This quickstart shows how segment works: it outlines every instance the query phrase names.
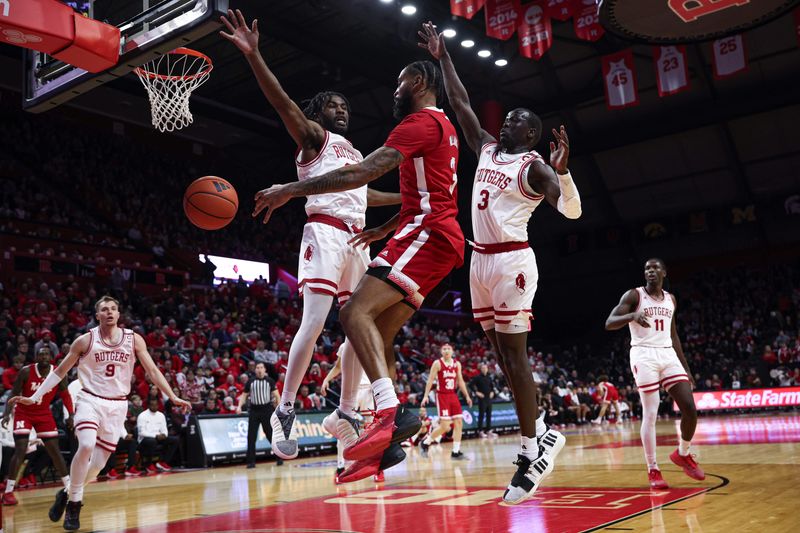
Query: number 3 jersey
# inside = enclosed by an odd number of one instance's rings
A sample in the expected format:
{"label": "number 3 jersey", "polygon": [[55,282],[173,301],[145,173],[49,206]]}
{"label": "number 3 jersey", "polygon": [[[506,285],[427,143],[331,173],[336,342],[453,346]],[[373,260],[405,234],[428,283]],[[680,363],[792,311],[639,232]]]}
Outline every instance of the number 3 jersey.
{"label": "number 3 jersey", "polygon": [[636,346],[660,348],[669,348],[673,347],[671,332],[673,316],[675,309],[675,305],[671,295],[663,289],[663,299],[657,299],[648,294],[644,287],[636,287],[639,298],[639,303],[636,310],[644,313],[650,327],[644,327],[634,320],[629,323],[631,338],[631,346]]}
{"label": "number 3 jersey", "polygon": [[119,342],[113,345],[106,344],[101,336],[99,327],[90,329],[90,343],[89,348],[81,357],[78,364],[78,375],[84,391],[96,396],[107,399],[125,399],[130,392],[132,375],[135,363],[134,334],[132,330],[120,328],[121,334]]}
{"label": "number 3 jersey", "polygon": [[473,187],[471,209],[474,239],[479,244],[490,244],[508,242],[528,242],[527,226],[532,213],[541,202],[544,196],[533,191],[527,180],[527,171],[532,163],[536,161],[544,162],[542,157],[534,151],[512,154],[501,152],[496,142],[484,144],[481,150]]}

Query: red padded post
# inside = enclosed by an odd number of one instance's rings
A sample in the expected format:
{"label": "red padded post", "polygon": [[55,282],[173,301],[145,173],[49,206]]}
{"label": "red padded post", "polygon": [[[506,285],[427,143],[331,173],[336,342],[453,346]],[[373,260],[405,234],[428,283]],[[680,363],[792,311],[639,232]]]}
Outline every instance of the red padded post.
{"label": "red padded post", "polygon": [[71,44],[74,39],[75,33],[74,12],[71,8],[55,0],[6,0],[0,3],[0,41],[17,46],[28,48],[49,54],[62,49]]}
{"label": "red padded post", "polygon": [[120,37],[120,28],[73,13],[75,35],[73,43],[57,53],[52,54],[55,58],[93,73],[101,72],[116,65],[119,59]]}

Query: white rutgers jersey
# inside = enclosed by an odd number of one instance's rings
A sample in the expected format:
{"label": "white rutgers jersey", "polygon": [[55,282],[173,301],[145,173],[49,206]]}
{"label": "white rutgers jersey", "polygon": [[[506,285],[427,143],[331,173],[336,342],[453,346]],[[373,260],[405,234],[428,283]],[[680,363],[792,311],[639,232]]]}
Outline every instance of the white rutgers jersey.
{"label": "white rutgers jersey", "polygon": [[122,333],[119,343],[115,345],[107,345],[101,337],[99,327],[90,329],[90,345],[88,350],[80,357],[78,365],[78,377],[84,390],[94,395],[108,399],[125,399],[131,391],[131,379],[135,363],[134,334],[132,330],[119,328]]}
{"label": "white rutgers jersey", "polygon": [[[365,214],[367,206],[367,185],[352,190],[308,196],[305,208],[307,215],[321,214],[335,217],[359,228],[363,228],[365,224]],[[295,160],[299,182],[340,168],[346,165],[357,164],[363,160],[362,154],[343,136],[325,130],[325,141],[316,158],[306,163],[300,163],[300,150],[296,155]]]}
{"label": "white rutgers jersey", "polygon": [[631,346],[638,346],[660,348],[668,348],[673,347],[671,335],[673,315],[675,310],[675,305],[671,295],[663,289],[663,299],[656,299],[649,295],[643,287],[636,287],[639,298],[639,304],[636,311],[641,310],[645,315],[650,326],[646,328],[634,321],[628,322],[631,336]]}
{"label": "white rutgers jersey", "polygon": [[527,170],[534,161],[543,161],[542,157],[535,151],[512,154],[501,152],[497,143],[486,143],[482,148],[474,180],[471,209],[473,226],[473,237],[478,244],[491,244],[507,242],[528,242],[527,226],[532,213],[545,197],[534,192],[527,181]]}

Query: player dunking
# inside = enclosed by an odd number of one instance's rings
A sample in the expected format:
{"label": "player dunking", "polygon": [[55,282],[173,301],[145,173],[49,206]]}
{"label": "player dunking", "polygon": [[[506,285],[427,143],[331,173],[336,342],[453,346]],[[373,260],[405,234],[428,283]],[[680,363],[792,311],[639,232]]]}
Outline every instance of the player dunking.
{"label": "player dunking", "polygon": [[453,428],[453,447],[450,459],[461,460],[465,458],[460,448],[463,426],[463,415],[461,405],[457,395],[457,390],[461,390],[468,405],[472,407],[472,402],[461,372],[461,364],[453,358],[453,347],[449,344],[444,344],[440,350],[442,357],[433,363],[420,406],[423,407],[428,403],[428,399],[434,380],[437,384],[436,401],[439,420],[439,425],[436,430],[426,436],[420,445],[423,455],[427,455],[428,448],[435,439],[449,431],[452,422]]}
{"label": "player dunking", "polygon": [[[369,257],[367,253],[349,245],[348,240],[363,229],[367,206],[400,204],[400,194],[373,191],[364,185],[355,189],[309,196],[306,203],[307,222],[304,228],[299,258],[298,276],[304,302],[302,320],[290,348],[288,364],[280,403],[271,418],[274,454],[284,459],[294,459],[298,454],[294,407],[296,396],[311,360],[314,346],[322,331],[334,298],[342,305],[348,300],[367,268]],[[249,27],[240,10],[230,11],[221,19],[231,33],[220,32],[222,36],[236,45],[246,58],[266,98],[275,109],[298,147],[295,160],[300,181],[362,161],[362,154],[344,137],[348,129],[351,109],[343,94],[332,92],[319,92],[302,111],[286,94],[260,54],[257,20]],[[357,358],[347,341],[343,358],[342,396],[339,409],[325,422],[332,427],[342,420],[354,426],[352,415],[362,371]],[[351,428],[346,435],[348,442],[356,439],[355,429]]]}
{"label": "player dunking", "polygon": [[576,219],[581,215],[580,197],[568,169],[569,146],[565,128],[552,132],[558,144],[550,143],[550,167],[534,149],[541,136],[542,122],[530,109],[516,108],[507,115],[500,133],[500,142],[482,128],[446,49],[443,37],[429,21],[419,33],[424,42],[418,43],[441,63],[446,93],[470,148],[477,153],[479,160],[473,186],[472,203],[472,223],[475,242],[470,269],[470,285],[474,317],[480,324],[499,356],[500,364],[512,391],[521,427],[521,445],[517,462],[518,468],[503,497],[506,503],[517,504],[532,496],[541,482],[553,470],[553,460],[565,443],[563,435],[547,427],[538,409],[537,389],[527,357],[527,340],[532,304],[538,282],[538,273],[535,256],[528,243],[527,224],[533,212],[544,199],[567,218]]}
{"label": "player dunking", "polygon": [[[14,410],[14,425],[13,430],[15,446],[15,452],[10,462],[5,492],[2,498],[2,505],[14,505],[18,503],[13,493],[19,468],[23,463],[28,447],[30,430],[35,430],[37,437],[41,439],[65,488],[69,487],[69,477],[67,467],[58,447],[58,431],[50,406],[58,392],[69,414],[66,427],[71,431],[73,426],[73,403],[68,391],[66,380],[61,380],[56,391],[54,387],[43,399],[42,403],[34,405],[17,405]],[[49,347],[45,345],[40,348],[36,355],[36,363],[23,367],[17,376],[12,389],[11,397],[22,395],[30,396],[40,387],[52,370],[52,354]],[[13,410],[8,402],[1,423],[6,427]]]}
{"label": "player dunking", "polygon": [[647,285],[628,290],[606,320],[606,330],[615,330],[629,325],[631,338],[630,364],[641,399],[643,414],[640,432],[647,465],[650,487],[656,489],[667,489],[668,485],[663,478],[656,462],[656,434],[655,427],[660,399],[659,390],[662,386],[679,406],[681,416],[679,448],[670,455],[672,462],[681,467],[688,476],[699,481],[705,479],[705,474],[689,451],[697,423],[697,414],[692,392],[694,380],[683,352],[675,320],[677,305],[675,297],[663,289],[663,282],[667,275],[664,261],[653,257],[645,263],[644,272]]}
{"label": "player dunking", "polygon": [[294,197],[357,189],[399,166],[402,205],[400,213],[381,228],[386,232],[397,229],[385,248],[378,254],[340,314],[345,331],[370,379],[377,409],[374,424],[363,432],[355,443],[345,450],[345,458],[356,461],[339,478],[345,482],[361,479],[402,461],[406,455],[398,443],[415,434],[421,425],[419,418],[399,405],[392,378],[395,364],[392,343],[397,332],[419,307],[427,294],[454,268],[463,263],[464,238],[457,221],[457,192],[458,138],[454,128],[442,110],[436,107],[443,95],[441,72],[432,62],[418,61],[407,65],[399,74],[395,96],[394,116],[401,120],[382,147],[370,154],[362,161],[301,182],[273,186],[257,193],[254,217],[266,210],[265,224],[276,209]]}
{"label": "player dunking", "polygon": [[118,322],[120,314],[118,301],[110,296],[104,296],[95,303],[96,318],[99,325],[79,337],[71,344],[69,352],[59,366],[51,372],[31,396],[15,396],[8,403],[29,407],[41,402],[52,389],[59,385],[72,367],[78,364],[78,377],[83,387],[77,398],[75,409],[75,430],[77,434],[78,447],[71,464],[69,487],[58,492],[49,513],[50,520],[54,522],[59,520],[67,508],[63,528],[69,531],[80,529],[79,519],[86,480],[93,480],[105,465],[110,455],[115,449],[128,409],[127,397],[130,392],[133,369],[137,358],[152,381],[171,402],[187,411],[191,409],[191,404],[177,397],[152,359],[143,338],[132,330],[120,328]]}
{"label": "player dunking", "polygon": [[615,414],[615,422],[619,424],[621,421],[621,414],[619,402],[619,394],[617,388],[612,384],[608,382],[608,377],[602,374],[598,379],[597,389],[601,404],[601,408],[598,416],[590,423],[598,425],[602,423],[605,414],[609,406],[613,407]]}

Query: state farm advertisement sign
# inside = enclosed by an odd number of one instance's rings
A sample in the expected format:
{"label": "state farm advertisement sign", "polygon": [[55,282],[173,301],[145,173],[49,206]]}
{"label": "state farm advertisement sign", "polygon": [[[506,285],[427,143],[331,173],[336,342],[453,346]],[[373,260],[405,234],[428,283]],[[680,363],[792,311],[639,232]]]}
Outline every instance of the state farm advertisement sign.
{"label": "state farm advertisement sign", "polygon": [[[775,407],[800,405],[800,387],[784,387],[782,388],[752,389],[725,391],[695,392],[693,394],[696,405],[698,411],[711,410]],[[674,411],[679,411],[677,404],[673,404]]]}

